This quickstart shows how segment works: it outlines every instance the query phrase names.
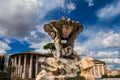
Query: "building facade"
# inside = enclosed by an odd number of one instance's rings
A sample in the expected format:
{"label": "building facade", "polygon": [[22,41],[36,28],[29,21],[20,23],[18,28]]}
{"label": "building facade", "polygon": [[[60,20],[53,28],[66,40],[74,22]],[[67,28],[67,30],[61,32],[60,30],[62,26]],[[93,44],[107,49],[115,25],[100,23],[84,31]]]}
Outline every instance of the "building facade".
{"label": "building facade", "polygon": [[14,54],[10,56],[11,64],[11,65],[15,67],[14,73],[13,71],[11,76],[13,77],[26,78],[35,78],[38,73],[39,72],[40,72],[41,67],[39,61],[40,60],[44,59],[42,58],[51,57],[49,56],[44,54],[36,53],[38,52],[33,52],[29,51],[31,52],[26,52]]}
{"label": "building facade", "polygon": [[120,75],[120,70],[114,69],[113,70],[109,70],[107,71],[107,75],[110,76]]}
{"label": "building facade", "polygon": [[[37,75],[41,70],[41,64],[43,63],[39,63],[43,61],[42,60],[44,61],[45,58],[48,57],[52,57],[52,55],[37,53],[39,52],[33,52],[29,51],[31,52],[26,52],[14,54],[10,56],[11,64],[13,66],[15,66],[15,69],[11,76],[13,77],[26,78],[35,78]],[[106,73],[106,69],[105,62],[96,60],[94,60],[95,65],[94,66],[90,71],[94,76],[96,78],[101,78],[103,74],[104,75]]]}
{"label": "building facade", "polygon": [[94,60],[94,66],[90,71],[93,75],[95,78],[101,78],[103,74],[104,76],[106,72],[107,72],[105,62],[104,61]]}

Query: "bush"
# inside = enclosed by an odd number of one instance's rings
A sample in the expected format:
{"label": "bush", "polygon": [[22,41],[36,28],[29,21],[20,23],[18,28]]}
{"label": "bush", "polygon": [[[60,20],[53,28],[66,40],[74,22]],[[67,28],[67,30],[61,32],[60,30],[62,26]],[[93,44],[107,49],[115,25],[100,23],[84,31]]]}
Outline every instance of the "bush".
{"label": "bush", "polygon": [[11,80],[34,80],[36,79],[25,78],[26,79],[18,78],[14,78]]}
{"label": "bush", "polygon": [[101,77],[103,78],[120,78],[120,74],[118,75],[111,75],[109,76],[106,74]]}
{"label": "bush", "polygon": [[103,77],[101,78],[108,78],[108,75],[106,74],[101,76]]}
{"label": "bush", "polygon": [[12,80],[9,78],[0,78],[0,80]]}

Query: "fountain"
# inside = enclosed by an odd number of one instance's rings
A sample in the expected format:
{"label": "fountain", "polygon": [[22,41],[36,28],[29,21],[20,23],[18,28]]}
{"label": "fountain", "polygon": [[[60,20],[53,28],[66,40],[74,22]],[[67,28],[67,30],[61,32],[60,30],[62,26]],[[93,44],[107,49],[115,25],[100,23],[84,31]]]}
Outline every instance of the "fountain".
{"label": "fountain", "polygon": [[[63,16],[60,20],[56,20],[52,21],[47,24],[44,25],[44,30],[51,36],[54,41],[54,44],[56,49],[54,53],[53,52],[54,57],[49,57],[41,61],[41,68],[42,68],[38,75],[37,74],[36,80],[94,80],[94,78],[92,74],[90,73],[90,69],[94,66],[93,59],[88,57],[86,57],[82,59],[80,59],[76,52],[73,50],[74,46],[74,42],[76,38],[76,37],[79,33],[83,31],[83,27],[79,22],[73,21],[64,17]],[[62,40],[66,41],[66,46],[64,49],[61,44]]]}

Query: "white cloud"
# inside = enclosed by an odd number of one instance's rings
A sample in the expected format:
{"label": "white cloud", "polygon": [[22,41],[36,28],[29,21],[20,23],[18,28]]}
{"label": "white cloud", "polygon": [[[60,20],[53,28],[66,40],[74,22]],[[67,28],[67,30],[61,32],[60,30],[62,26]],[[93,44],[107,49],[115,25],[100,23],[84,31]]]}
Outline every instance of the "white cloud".
{"label": "white cloud", "polygon": [[120,8],[119,10],[120,6],[120,1],[118,0],[114,0],[116,1],[111,4],[107,5],[101,9],[97,11],[97,16],[101,19],[106,19],[106,20],[114,18],[118,16],[119,14],[120,16]]}
{"label": "white cloud", "polygon": [[107,64],[107,69],[110,70],[114,68],[114,65],[110,64]]}
{"label": "white cloud", "polygon": [[85,32],[84,36],[89,37],[88,39],[85,43],[81,43],[81,45],[85,45],[89,48],[87,49],[93,49],[96,48],[94,49],[99,48],[111,48],[120,47],[120,33],[119,33],[112,31],[105,31],[107,32],[103,31],[95,32],[87,31],[89,32]]}
{"label": "white cloud", "polygon": [[75,46],[74,50],[76,51],[78,55],[83,56],[87,54],[88,54],[89,51],[88,50],[86,46]]}
{"label": "white cloud", "polygon": [[69,10],[72,11],[70,10],[75,10],[76,8],[75,4],[71,2],[72,3],[67,4],[68,11]]}
{"label": "white cloud", "polygon": [[3,41],[0,40],[0,55],[4,55],[2,54],[6,53],[6,50],[10,50],[11,49],[7,43]]}
{"label": "white cloud", "polygon": [[[119,32],[109,31],[100,31],[96,32],[93,30],[89,30],[85,32],[84,31],[82,36],[84,36],[84,37],[88,39],[86,40],[81,42],[77,41],[75,48],[75,51],[79,52],[77,53],[80,54],[80,57],[84,55],[84,56],[88,56],[98,60],[102,60],[106,62],[106,64],[113,65],[119,65],[120,63],[120,56],[119,47],[120,49],[119,45],[120,41],[119,38],[120,40],[120,34]],[[110,67],[108,66],[108,68],[112,68]],[[116,67],[114,66],[113,66],[114,68]]]}
{"label": "white cloud", "polygon": [[120,47],[120,33],[113,33],[102,40],[104,41],[102,42],[105,47]]}
{"label": "white cloud", "polygon": [[[117,51],[111,52],[107,52],[99,51],[97,55],[95,55],[101,58],[112,58],[110,57],[114,58],[119,57],[119,52]],[[114,56],[113,57],[113,55],[114,55]]]}
{"label": "white cloud", "polygon": [[[45,40],[47,37],[47,42],[48,42],[52,39],[47,35],[46,34],[43,29],[43,24],[46,22],[48,22],[47,19],[44,19],[44,16],[52,13],[48,13],[51,11],[58,8],[62,8],[63,11],[69,12],[75,9],[76,8],[74,3],[72,2],[68,3],[67,4],[65,0],[0,0],[0,35],[1,37],[5,37],[16,38],[22,41],[23,40],[25,40],[30,43],[32,48],[37,48],[35,49],[42,48],[43,43],[46,43],[46,40]],[[41,45],[41,46],[37,46],[38,44]],[[6,40],[6,41],[10,42],[7,40]]]}
{"label": "white cloud", "polygon": [[37,52],[41,52],[45,53],[48,52],[44,50],[43,47],[45,44],[52,42],[49,36],[48,38],[46,38],[42,40],[40,41],[42,42],[31,42],[31,46],[28,47],[33,48],[35,48],[36,53]]}
{"label": "white cloud", "polygon": [[[72,2],[68,3],[67,4],[65,0],[0,0],[0,36],[5,37],[17,38],[17,39],[21,40],[21,41],[25,39],[26,41],[30,43],[32,48],[42,48],[42,46],[39,46],[37,47],[38,44],[42,45],[42,43],[46,43],[46,40],[45,40],[48,36],[48,43],[51,39],[48,35],[47,36],[43,29],[43,24],[46,22],[48,22],[47,19],[44,19],[44,16],[52,13],[48,13],[51,11],[58,8],[62,8],[63,11],[69,12],[75,9],[76,7],[74,3]],[[35,45],[36,43],[36,47]]]}
{"label": "white cloud", "polygon": [[19,37],[23,37],[22,38],[29,35],[29,32],[34,29],[36,28],[32,26],[38,25],[37,24],[38,20],[42,19],[48,12],[58,7],[64,8],[64,2],[65,4],[64,0],[54,0],[56,1],[52,0],[1,0],[0,5],[0,35],[3,36]]}
{"label": "white cloud", "polygon": [[112,63],[116,64],[120,64],[120,58],[111,58],[107,59],[99,59],[108,63],[114,64]]}
{"label": "white cloud", "polygon": [[89,3],[88,4],[89,7],[94,6],[94,1],[92,0],[84,0]]}
{"label": "white cloud", "polygon": [[32,31],[31,30],[30,35],[34,37],[32,38],[37,38],[36,31]]}
{"label": "white cloud", "polygon": [[4,39],[5,42],[9,44],[10,43],[12,42],[8,39]]}

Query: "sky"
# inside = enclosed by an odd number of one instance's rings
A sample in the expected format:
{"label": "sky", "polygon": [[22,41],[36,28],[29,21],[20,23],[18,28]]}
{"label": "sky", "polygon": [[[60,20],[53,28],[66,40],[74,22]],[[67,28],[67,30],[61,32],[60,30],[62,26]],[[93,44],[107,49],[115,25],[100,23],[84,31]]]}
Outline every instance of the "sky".
{"label": "sky", "polygon": [[0,0],[0,54],[6,53],[11,55],[19,52],[34,51],[44,53],[46,52],[43,48],[44,45],[49,42],[53,42],[53,41],[49,35],[45,32],[44,31],[43,27],[44,25],[52,20],[57,20],[64,16],[68,19],[69,18],[72,20],[77,21],[84,26],[84,30],[77,36],[74,46],[75,45],[74,49],[78,54],[81,57],[86,56],[91,57],[96,60],[101,60],[106,62],[108,70],[109,69],[120,69],[120,8],[120,0]]}

